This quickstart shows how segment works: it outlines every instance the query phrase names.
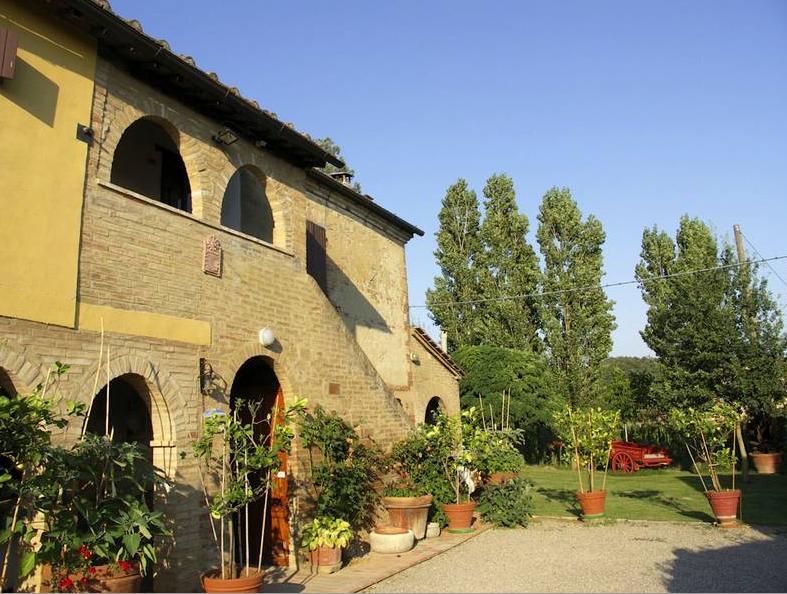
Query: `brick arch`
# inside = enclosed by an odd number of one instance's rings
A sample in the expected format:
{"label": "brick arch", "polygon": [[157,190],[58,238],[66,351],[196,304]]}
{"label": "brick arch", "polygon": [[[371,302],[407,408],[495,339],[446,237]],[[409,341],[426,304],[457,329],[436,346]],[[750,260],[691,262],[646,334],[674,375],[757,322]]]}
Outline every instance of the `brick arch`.
{"label": "brick arch", "polygon": [[268,360],[279,382],[286,402],[291,402],[297,396],[290,381],[286,363],[281,355],[261,345],[257,344],[234,352],[220,363],[214,364],[214,369],[223,379],[226,383],[226,405],[229,406],[229,392],[235,379],[237,372],[244,363],[251,358],[259,356]]}
{"label": "brick arch", "polygon": [[216,222],[220,222],[222,203],[227,187],[233,175],[243,167],[251,171],[262,181],[265,189],[266,196],[270,204],[274,220],[273,245],[292,251],[292,197],[284,190],[284,186],[275,180],[261,163],[257,162],[253,157],[248,161],[242,159],[236,155],[228,155],[228,159],[216,176],[215,194],[218,209]]}
{"label": "brick arch", "polygon": [[24,351],[15,348],[7,343],[0,343],[0,367],[7,378],[7,382],[11,384],[17,393],[25,394],[31,392],[36,386],[45,382],[46,378],[42,371],[43,368],[40,362],[29,357]]}
{"label": "brick arch", "polygon": [[[126,354],[118,355],[113,354],[109,367],[109,378],[104,365],[97,369],[98,365],[91,366],[87,371],[85,378],[74,396],[89,407],[98,392],[112,380],[126,376],[133,377],[132,386],[144,386],[147,392],[149,411],[153,432],[154,463],[165,471],[168,477],[175,477],[178,459],[177,442],[184,439],[188,434],[187,403],[177,382],[169,373],[162,371],[160,364],[153,360]],[[70,438],[77,439],[85,427],[84,426],[69,427]],[[95,394],[92,394],[97,371],[99,376]],[[87,423],[87,414],[83,423]]]}
{"label": "brick arch", "polygon": [[104,128],[101,135],[98,164],[98,179],[110,182],[113,158],[124,132],[134,123],[143,118],[148,118],[160,125],[169,133],[178,149],[185,166],[190,185],[192,213],[196,218],[203,218],[206,182],[205,175],[205,157],[197,141],[181,131],[187,126],[181,125],[176,113],[172,112],[152,100],[142,109],[126,104],[115,112],[112,118],[104,118]]}

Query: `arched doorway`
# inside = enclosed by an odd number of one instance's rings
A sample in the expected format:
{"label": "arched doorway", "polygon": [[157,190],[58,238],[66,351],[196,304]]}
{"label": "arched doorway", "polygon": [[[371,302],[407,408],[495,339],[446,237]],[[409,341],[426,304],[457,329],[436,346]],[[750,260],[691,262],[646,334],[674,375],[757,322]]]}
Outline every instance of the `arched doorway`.
{"label": "arched doorway", "polygon": [[[107,424],[113,440],[119,442],[136,443],[149,448],[153,438],[153,432],[150,411],[150,397],[143,378],[132,374],[127,374],[114,379],[96,395],[91,406],[86,431],[98,435],[106,435]],[[107,420],[107,399],[109,395],[109,417]]]}
{"label": "arched doorway", "polygon": [[434,425],[436,421],[439,412],[444,412],[444,407],[442,401],[439,397],[435,396],[430,399],[428,403],[426,408],[424,422],[429,425]]}
{"label": "arched doorway", "polygon": [[[87,433],[102,436],[109,434],[114,442],[135,443],[143,447],[150,463],[154,463],[151,445],[153,441],[153,426],[150,413],[151,397],[144,378],[135,374],[126,374],[113,379],[96,394],[91,405],[85,429]],[[155,506],[155,495],[152,484],[143,497],[150,510]],[[143,579],[143,592],[153,592],[153,574],[149,573]],[[107,416],[107,404],[109,400],[109,413]]]}
{"label": "arched doorway", "polygon": [[12,396],[16,396],[17,392],[15,387],[8,373],[0,366],[0,395]]}
{"label": "arched doorway", "polygon": [[[249,516],[250,536],[249,553],[251,559],[258,559],[260,536],[263,535],[263,563],[284,566],[289,565],[289,513],[287,467],[287,454],[280,454],[280,476],[272,477],[272,486],[268,501],[268,506],[263,519],[264,497],[249,506]],[[269,437],[274,425],[267,420],[269,414],[275,425],[276,413],[284,408],[283,395],[279,381],[269,361],[260,355],[247,360],[238,370],[233,381],[230,394],[230,408],[234,411],[239,399],[261,403],[254,419],[240,419],[244,422],[253,422],[255,433],[261,439]],[[265,534],[262,534],[264,520]],[[245,518],[236,519],[245,522]]]}
{"label": "arched doorway", "polygon": [[178,131],[167,122],[149,117],[144,117],[131,124],[123,133],[114,152],[110,180],[114,184],[118,185],[178,209],[191,212],[191,189],[185,166],[178,149]]}

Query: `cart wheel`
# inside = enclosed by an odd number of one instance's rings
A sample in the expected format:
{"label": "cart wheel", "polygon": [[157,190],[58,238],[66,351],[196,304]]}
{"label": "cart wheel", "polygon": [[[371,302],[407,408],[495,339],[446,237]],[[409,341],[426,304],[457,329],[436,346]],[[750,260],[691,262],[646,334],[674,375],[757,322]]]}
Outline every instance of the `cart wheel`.
{"label": "cart wheel", "polygon": [[627,473],[635,472],[636,468],[634,461],[630,455],[624,452],[617,452],[612,460],[612,470]]}

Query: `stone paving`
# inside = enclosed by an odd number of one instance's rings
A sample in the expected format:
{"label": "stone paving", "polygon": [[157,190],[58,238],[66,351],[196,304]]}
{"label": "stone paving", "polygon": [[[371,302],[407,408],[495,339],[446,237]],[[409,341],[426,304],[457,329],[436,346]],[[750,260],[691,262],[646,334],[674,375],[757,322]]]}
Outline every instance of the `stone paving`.
{"label": "stone paving", "polygon": [[264,591],[285,592],[322,592],[326,593],[343,592],[358,592],[400,572],[428,560],[465,542],[486,531],[487,527],[480,525],[475,532],[467,534],[450,534],[444,531],[439,537],[419,541],[411,551],[400,554],[385,554],[371,553],[354,561],[336,573],[327,575],[312,573],[308,564],[294,572],[278,569],[269,570],[269,574],[264,587]]}

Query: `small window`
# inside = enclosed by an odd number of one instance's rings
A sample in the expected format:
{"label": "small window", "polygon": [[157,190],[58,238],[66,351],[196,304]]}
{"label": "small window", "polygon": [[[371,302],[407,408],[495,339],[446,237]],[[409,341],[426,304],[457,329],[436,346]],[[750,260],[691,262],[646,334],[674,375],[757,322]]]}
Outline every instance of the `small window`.
{"label": "small window", "polygon": [[307,221],[306,238],[306,253],[307,273],[313,277],[325,294],[327,294],[327,266],[326,243],[326,232],[324,228],[310,221]]}
{"label": "small window", "polygon": [[226,188],[222,203],[221,224],[267,242],[273,243],[274,220],[271,206],[266,194],[263,176],[257,174],[248,167],[242,167],[233,174]]}
{"label": "small window", "polygon": [[125,130],[114,153],[111,175],[111,182],[180,210],[191,212],[191,191],[186,169],[175,142],[170,134],[160,125],[151,119],[142,117]]}

